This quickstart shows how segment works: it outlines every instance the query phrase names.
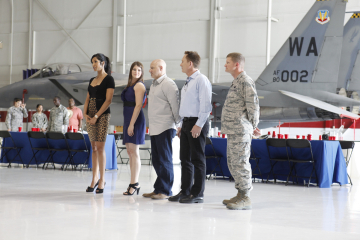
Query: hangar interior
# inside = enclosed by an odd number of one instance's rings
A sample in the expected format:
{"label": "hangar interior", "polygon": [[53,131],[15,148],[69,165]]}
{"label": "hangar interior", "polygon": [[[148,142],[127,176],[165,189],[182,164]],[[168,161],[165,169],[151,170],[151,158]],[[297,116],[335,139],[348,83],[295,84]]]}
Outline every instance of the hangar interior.
{"label": "hangar interior", "polygon": [[[151,192],[157,175],[151,165],[143,164],[140,175],[141,195],[123,196],[129,181],[130,173],[129,165],[119,163],[116,170],[106,171],[107,182],[104,195],[84,193],[91,179],[91,171],[74,171],[44,170],[32,167],[26,168],[16,164],[11,168],[7,168],[7,164],[0,163],[0,239],[62,239],[66,238],[89,239],[169,239],[224,239],[233,238],[256,239],[306,239],[324,238],[331,239],[359,239],[360,164],[357,160],[360,156],[360,146],[356,143],[348,170],[353,184],[340,185],[335,183],[328,188],[280,183],[265,183],[257,179],[251,192],[253,209],[249,211],[229,211],[221,203],[222,199],[229,198],[236,193],[233,182],[218,176],[206,181],[205,200],[204,204],[183,205],[170,203],[166,200],[152,201],[142,197],[142,193]],[[0,89],[15,83],[23,84],[23,69],[42,69],[46,66],[57,63],[76,64],[86,71],[92,71],[90,59],[94,53],[103,53],[110,58],[113,72],[127,75],[133,61],[140,61],[144,66],[144,80],[152,80],[149,70],[150,64],[154,59],[163,59],[167,65],[166,75],[175,80],[185,80],[187,76],[181,71],[180,64],[185,50],[197,51],[201,57],[200,71],[214,84],[231,83],[234,78],[223,70],[227,54],[231,52],[241,52],[246,58],[245,72],[255,81],[302,20],[316,0],[137,0],[0,0]],[[262,129],[262,134],[275,131],[291,136],[312,134],[315,141],[322,133],[330,132],[334,125],[337,129],[344,124],[349,130],[344,133],[344,139],[360,141],[360,132],[357,124],[335,123],[335,119],[330,125],[296,125],[277,123]],[[174,178],[173,193],[179,192],[181,183],[181,168],[179,156],[179,139],[175,137],[173,143]],[[355,12],[360,11],[360,1],[349,0],[346,5],[344,26]],[[0,94],[0,99],[5,105],[12,106],[12,100],[4,99]],[[110,132],[122,123],[121,114],[117,114],[120,124],[112,124]],[[0,129],[5,130],[5,117],[1,116]],[[140,154],[141,158],[148,158],[148,151]],[[23,90],[19,88],[18,97],[22,96]],[[146,141],[145,147],[150,148],[150,141]],[[5,113],[8,109],[4,107],[0,111]],[[71,72],[78,72],[75,66]],[[128,157],[125,150],[122,156]]]}
{"label": "hangar interior", "polygon": [[[22,80],[22,70],[34,68],[38,69],[52,63],[65,63],[90,64],[90,58],[94,53],[101,52],[110,57],[114,71],[121,73],[125,62],[125,73],[133,61],[139,60],[148,68],[153,58],[163,58],[167,64],[167,74],[172,78],[185,79],[179,66],[184,49],[196,50],[202,58],[201,71],[208,76],[211,82],[227,82],[232,80],[230,76],[224,72],[223,66],[227,53],[237,51],[246,56],[246,72],[256,80],[266,65],[266,57],[268,2],[263,0],[247,1],[228,0],[172,1],[161,0],[149,1],[126,1],[126,34],[124,43],[124,2],[107,0],[49,1],[40,0],[30,1],[24,0],[8,1],[1,1],[0,40],[2,44],[0,65],[1,87]],[[280,21],[271,23],[271,41],[270,58],[276,53],[313,4],[313,0],[297,1],[284,1],[278,0],[272,2],[272,16]],[[348,1],[347,11],[356,11],[360,5],[357,1]],[[350,17],[352,13],[347,13],[345,23]],[[145,71],[145,78],[150,78],[149,72]],[[208,67],[214,65],[211,72]]]}

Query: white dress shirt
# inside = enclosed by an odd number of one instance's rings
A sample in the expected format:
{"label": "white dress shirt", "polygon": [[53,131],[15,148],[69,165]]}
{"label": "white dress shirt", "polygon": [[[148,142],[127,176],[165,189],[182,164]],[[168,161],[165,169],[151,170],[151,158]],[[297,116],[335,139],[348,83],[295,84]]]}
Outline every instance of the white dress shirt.
{"label": "white dress shirt", "polygon": [[209,116],[212,110],[211,97],[212,99],[212,86],[210,82],[206,76],[202,74],[198,70],[186,79],[187,80],[181,91],[180,114],[181,118],[188,117],[198,117],[196,125],[202,128]]}
{"label": "white dress shirt", "polygon": [[177,86],[173,80],[169,78],[165,74],[157,79],[155,79],[150,87],[150,90],[148,96],[148,105],[149,131],[151,136],[158,135],[167,130],[176,128],[176,124],[180,123],[181,119],[179,115],[179,91]]}

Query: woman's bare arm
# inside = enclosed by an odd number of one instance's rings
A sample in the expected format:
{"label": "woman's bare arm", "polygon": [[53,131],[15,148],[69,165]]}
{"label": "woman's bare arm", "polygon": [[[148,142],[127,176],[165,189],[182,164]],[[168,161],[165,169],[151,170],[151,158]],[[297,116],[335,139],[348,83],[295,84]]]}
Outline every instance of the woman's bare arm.
{"label": "woman's bare arm", "polygon": [[87,114],[88,106],[90,98],[89,93],[87,93],[87,95],[84,105],[84,111],[83,115],[85,116],[85,120],[88,121],[88,115]]}
{"label": "woman's bare arm", "polygon": [[130,124],[131,125],[133,126],[135,123],[141,110],[143,103],[144,94],[146,90],[144,85],[142,84],[136,84],[134,87],[135,97],[136,105],[134,109],[133,114],[131,119]]}

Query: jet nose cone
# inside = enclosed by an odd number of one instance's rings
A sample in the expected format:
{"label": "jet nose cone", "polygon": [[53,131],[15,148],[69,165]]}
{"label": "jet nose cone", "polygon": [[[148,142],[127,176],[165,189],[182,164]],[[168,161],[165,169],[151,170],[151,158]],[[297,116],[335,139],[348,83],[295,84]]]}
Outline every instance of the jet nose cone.
{"label": "jet nose cone", "polygon": [[[11,103],[15,97],[12,93],[11,85],[7,86],[0,88],[0,108],[9,108],[11,105]],[[18,96],[21,97],[21,96],[22,95]]]}

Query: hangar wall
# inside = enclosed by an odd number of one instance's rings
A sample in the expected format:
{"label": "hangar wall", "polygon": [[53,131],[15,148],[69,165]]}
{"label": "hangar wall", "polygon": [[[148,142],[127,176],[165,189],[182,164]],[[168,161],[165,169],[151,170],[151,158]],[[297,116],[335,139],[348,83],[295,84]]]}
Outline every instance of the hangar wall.
{"label": "hangar wall", "polygon": [[[201,71],[209,77],[209,69],[210,57],[214,56],[215,64],[214,82],[220,82],[231,81],[231,77],[225,73],[223,66],[227,53],[235,51],[243,53],[246,57],[246,72],[256,80],[265,66],[267,17],[267,0],[184,0],[180,1],[172,0],[127,0],[126,49],[126,71],[134,60],[140,61],[144,64],[146,72],[145,77],[150,78],[148,71],[150,62],[156,58],[162,58],[168,63],[168,76],[179,79],[184,79],[185,75],[181,73],[179,63],[185,50],[197,50],[202,58]],[[0,50],[0,87],[10,84],[10,73],[12,65],[11,82],[21,81],[22,77],[22,70],[29,67],[40,68],[46,64],[58,62],[68,62],[82,64],[89,64],[89,59],[95,52],[102,52],[110,57],[117,72],[122,72],[123,36],[123,0],[0,0],[0,40],[3,46]],[[280,21],[272,23],[271,56],[275,54],[314,2],[314,0],[273,0],[273,16]],[[211,42],[212,16],[217,19],[216,52],[212,53]],[[360,10],[360,2],[350,0],[347,7],[347,11]],[[12,6],[13,1],[13,48],[11,48],[11,30]],[[222,11],[217,11],[212,15],[210,10],[216,7],[222,7]],[[11,49],[13,53],[11,62]]]}

